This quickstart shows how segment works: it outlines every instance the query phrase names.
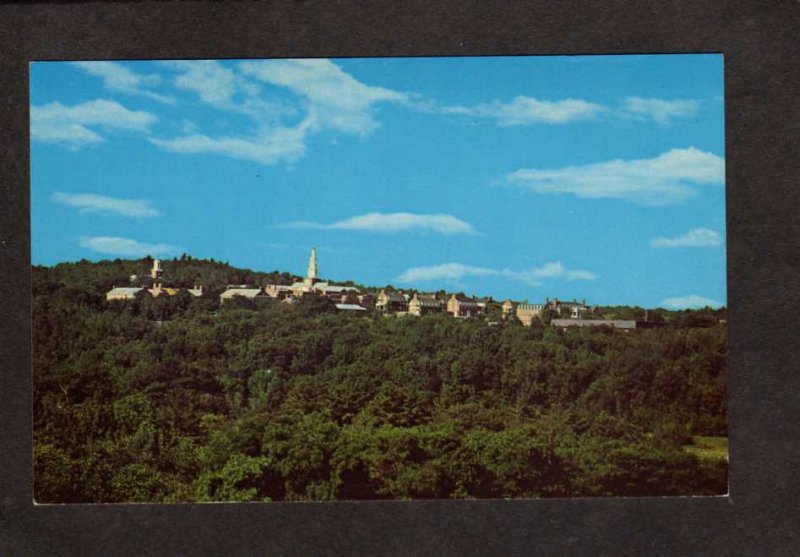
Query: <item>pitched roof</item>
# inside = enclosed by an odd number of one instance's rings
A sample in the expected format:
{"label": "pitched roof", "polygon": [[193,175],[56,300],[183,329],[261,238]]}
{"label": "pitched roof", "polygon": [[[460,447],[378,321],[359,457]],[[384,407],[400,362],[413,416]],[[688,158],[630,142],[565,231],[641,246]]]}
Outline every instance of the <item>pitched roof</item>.
{"label": "pitched roof", "polygon": [[350,292],[360,292],[356,287],[342,286],[330,285],[327,283],[318,283],[314,285],[315,289],[326,293],[331,292],[331,293]]}
{"label": "pitched roof", "polygon": [[[421,307],[433,307],[438,308],[442,306],[442,301],[436,299],[436,298],[424,296],[417,296],[416,299],[419,303]],[[411,301],[414,301],[413,297]]]}
{"label": "pitched roof", "polygon": [[141,291],[145,288],[137,287],[116,287],[108,291],[106,295],[134,295]]}
{"label": "pitched roof", "polygon": [[606,326],[618,329],[635,329],[638,323],[634,320],[598,320],[576,319],[553,319],[551,322],[552,325],[558,327],[568,327],[572,326],[581,327]]}
{"label": "pitched roof", "polygon": [[355,304],[335,304],[336,308],[340,310],[353,311],[366,311],[366,309],[359,305]]}
{"label": "pitched roof", "polygon": [[263,293],[260,288],[229,288],[221,294],[221,298],[232,298],[235,296],[240,296],[244,297],[249,298],[255,297]]}
{"label": "pitched roof", "polygon": [[458,302],[460,307],[465,307],[469,308],[473,307],[477,308],[479,303],[474,300],[470,299],[463,299],[456,297],[456,301]]}
{"label": "pitched roof", "polygon": [[576,301],[571,301],[553,300],[549,303],[554,304],[561,306],[561,305],[569,307],[588,307],[583,304],[583,303]]}

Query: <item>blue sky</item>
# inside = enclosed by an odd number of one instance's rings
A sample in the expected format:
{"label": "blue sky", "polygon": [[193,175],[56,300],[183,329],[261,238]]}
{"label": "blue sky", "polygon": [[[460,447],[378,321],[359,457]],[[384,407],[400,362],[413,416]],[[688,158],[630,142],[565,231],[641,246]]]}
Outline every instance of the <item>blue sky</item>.
{"label": "blue sky", "polygon": [[673,307],[725,304],[725,234],[723,60],[721,55],[610,56],[90,62],[44,62],[31,64],[32,259],[38,265],[64,261],[189,254],[265,271],[279,269],[303,275],[310,247],[317,246],[323,278],[428,290],[447,289],[504,299],[585,298],[588,303]]}

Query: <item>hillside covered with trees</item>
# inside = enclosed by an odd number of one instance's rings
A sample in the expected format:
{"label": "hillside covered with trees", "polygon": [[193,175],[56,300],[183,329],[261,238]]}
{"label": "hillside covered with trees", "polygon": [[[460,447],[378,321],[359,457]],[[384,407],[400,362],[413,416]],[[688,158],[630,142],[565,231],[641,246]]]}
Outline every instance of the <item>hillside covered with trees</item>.
{"label": "hillside covered with trees", "polygon": [[[39,502],[147,502],[603,496],[726,494],[728,465],[724,458],[705,458],[690,445],[698,436],[724,437],[727,433],[726,380],[727,350],[724,311],[658,312],[668,327],[623,333],[602,328],[559,331],[540,322],[529,328],[510,322],[492,326],[483,321],[433,315],[417,318],[339,313],[328,299],[305,295],[298,304],[236,302],[220,307],[216,294],[229,283],[289,283],[295,278],[285,273],[257,273],[218,262],[185,257],[162,262],[175,286],[206,285],[208,294],[196,299],[186,293],[152,298],[146,292],[129,302],[106,302],[104,291],[127,283],[131,274],[145,275],[151,260],[68,263],[33,269],[33,331],[35,499]],[[616,316],[637,318],[639,308],[607,308]]]}

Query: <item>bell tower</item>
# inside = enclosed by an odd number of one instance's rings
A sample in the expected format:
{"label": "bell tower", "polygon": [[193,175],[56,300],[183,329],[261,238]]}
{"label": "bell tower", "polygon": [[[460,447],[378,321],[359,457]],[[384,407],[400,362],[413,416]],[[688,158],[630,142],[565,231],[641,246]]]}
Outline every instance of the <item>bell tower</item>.
{"label": "bell tower", "polygon": [[317,261],[316,248],[312,247],[307,270],[307,274],[305,278],[304,282],[307,286],[311,286],[318,281],[318,268]]}
{"label": "bell tower", "polygon": [[162,278],[163,272],[161,265],[160,259],[154,259],[150,274],[154,285],[160,283]]}

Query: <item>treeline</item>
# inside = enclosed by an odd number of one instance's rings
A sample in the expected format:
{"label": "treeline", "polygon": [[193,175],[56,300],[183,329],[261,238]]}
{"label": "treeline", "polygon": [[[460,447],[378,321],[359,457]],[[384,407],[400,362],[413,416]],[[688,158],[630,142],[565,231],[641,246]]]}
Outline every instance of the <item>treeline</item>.
{"label": "treeline", "polygon": [[[128,260],[118,259],[102,261],[98,263],[83,259],[77,262],[61,263],[52,267],[40,266],[33,266],[33,276],[34,288],[48,285],[74,287],[90,293],[103,294],[115,286],[150,285],[150,271],[152,267],[153,259],[148,257],[137,260]],[[198,259],[184,253],[180,258],[161,259],[165,285],[180,288],[191,288],[196,285],[201,285],[211,293],[220,293],[228,284],[281,284],[288,285],[301,278],[284,272],[274,271],[268,273],[236,268],[227,263],[210,259]],[[136,280],[130,280],[135,274]]]}
{"label": "treeline", "polygon": [[[218,308],[215,298],[142,296],[130,302],[107,303],[101,294],[115,274],[141,272],[142,261],[34,267],[34,424],[35,498],[40,502],[280,500],[725,494],[728,470],[725,461],[699,460],[683,448],[694,435],[726,435],[726,331],[721,323],[620,333],[593,329],[559,331],[541,324],[528,328],[512,323],[495,326],[437,315],[413,319],[339,314],[328,300],[311,296],[292,306],[277,302],[251,307],[246,302]],[[224,263],[185,261],[208,271],[227,271]],[[181,261],[171,272],[181,273]]]}
{"label": "treeline", "polygon": [[727,308],[712,308],[708,307],[694,310],[668,310],[663,308],[649,309],[636,306],[600,306],[596,308],[596,314],[606,319],[634,320],[673,324],[680,328],[693,327],[711,327],[727,319]]}

